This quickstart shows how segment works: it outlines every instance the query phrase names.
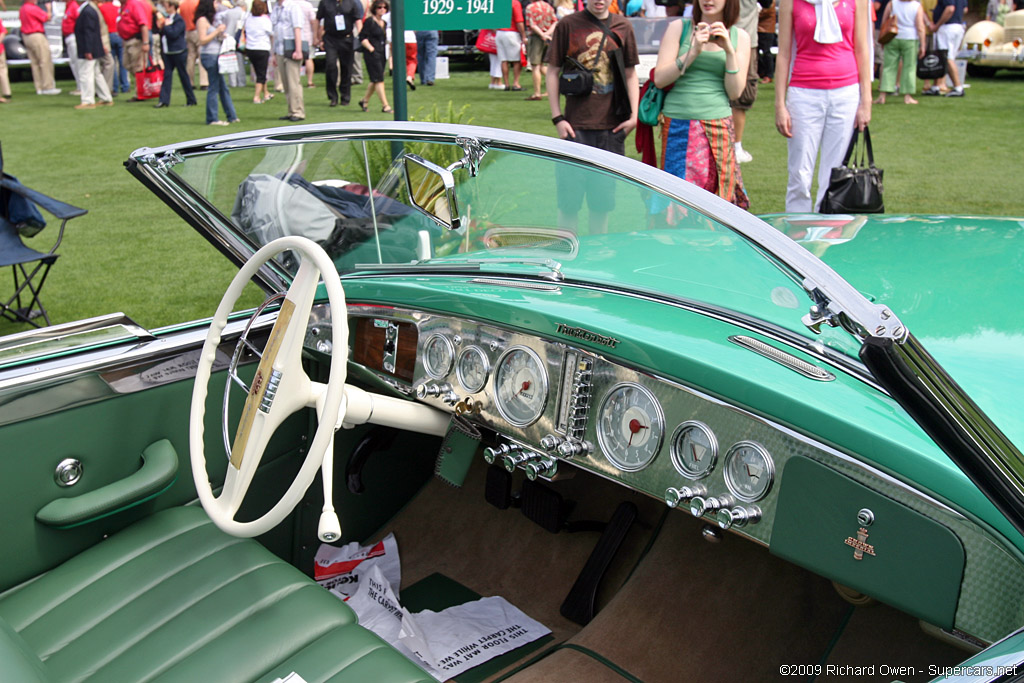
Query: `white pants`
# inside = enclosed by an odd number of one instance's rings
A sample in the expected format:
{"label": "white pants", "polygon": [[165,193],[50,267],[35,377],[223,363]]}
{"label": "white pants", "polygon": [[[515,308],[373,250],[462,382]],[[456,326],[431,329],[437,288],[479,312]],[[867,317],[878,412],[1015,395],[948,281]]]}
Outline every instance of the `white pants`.
{"label": "white pants", "polygon": [[[788,164],[789,178],[786,195],[785,208],[787,212],[803,213],[816,211],[828,187],[832,168],[841,163],[852,135],[856,113],[860,100],[858,83],[834,89],[814,89],[788,87],[787,106],[792,122],[792,136],[788,141]],[[812,208],[811,191],[815,164],[820,151],[817,194]]]}
{"label": "white pants", "polygon": [[78,56],[76,35],[73,33],[65,37],[64,41],[68,57],[68,62],[74,79],[76,83],[76,89],[81,89],[80,68],[80,59]]}
{"label": "white pants", "polygon": [[496,54],[492,54],[488,53],[489,61],[489,73],[492,78],[502,78],[501,61]]}
{"label": "white pants", "polygon": [[83,104],[95,104],[95,100],[98,95],[100,101],[107,102],[112,101],[112,95],[106,79],[102,72],[101,59],[79,59],[79,84],[81,93],[80,97]]}

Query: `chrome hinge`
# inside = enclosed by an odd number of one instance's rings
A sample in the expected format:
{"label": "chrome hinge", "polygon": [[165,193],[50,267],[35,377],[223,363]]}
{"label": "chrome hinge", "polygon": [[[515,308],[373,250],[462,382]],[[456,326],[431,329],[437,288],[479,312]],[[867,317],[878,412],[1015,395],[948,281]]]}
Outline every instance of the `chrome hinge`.
{"label": "chrome hinge", "polygon": [[476,138],[467,136],[456,136],[456,142],[462,149],[464,153],[464,157],[459,161],[452,165],[446,170],[453,171],[459,168],[466,168],[472,178],[478,175],[480,163],[487,152],[487,148]]}
{"label": "chrome hinge", "polygon": [[175,150],[171,150],[155,160],[154,164],[158,171],[165,173],[175,166],[181,163],[184,163],[185,159]]}
{"label": "chrome hinge", "polygon": [[813,333],[820,334],[822,324],[834,327],[841,327],[862,341],[870,337],[891,339],[902,344],[907,338],[908,332],[897,316],[886,306],[875,304],[860,306],[855,315],[847,311],[826,296],[817,285],[807,278],[802,285],[813,301],[808,313],[801,320]]}

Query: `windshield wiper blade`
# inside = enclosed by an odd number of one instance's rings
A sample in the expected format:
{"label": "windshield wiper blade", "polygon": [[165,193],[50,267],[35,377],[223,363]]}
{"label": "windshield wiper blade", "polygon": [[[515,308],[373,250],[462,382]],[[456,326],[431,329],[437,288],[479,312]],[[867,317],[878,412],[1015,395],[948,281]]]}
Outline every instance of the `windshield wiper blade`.
{"label": "windshield wiper blade", "polygon": [[562,264],[549,258],[497,257],[499,258],[470,259],[455,261],[422,261],[406,263],[366,264],[355,264],[355,271],[386,272],[477,272],[495,270],[499,272],[506,272],[508,266],[515,266],[520,265],[540,267],[550,272],[542,275],[545,279],[556,281],[564,281],[564,275],[561,271]]}

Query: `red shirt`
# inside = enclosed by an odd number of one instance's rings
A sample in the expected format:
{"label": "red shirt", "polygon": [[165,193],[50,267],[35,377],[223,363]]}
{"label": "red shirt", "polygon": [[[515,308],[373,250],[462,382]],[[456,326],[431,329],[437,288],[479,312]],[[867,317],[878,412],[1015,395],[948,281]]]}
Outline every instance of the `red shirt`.
{"label": "red shirt", "polygon": [[518,24],[524,23],[524,16],[522,6],[519,0],[512,0],[512,22],[510,28],[498,29],[505,31],[519,31]]}
{"label": "red shirt", "polygon": [[198,0],[184,0],[179,7],[179,13],[185,22],[187,32],[196,30],[194,15],[198,4]]}
{"label": "red shirt", "polygon": [[70,0],[66,3],[65,12],[61,25],[62,29],[62,36],[65,38],[74,32],[75,23],[79,14],[79,6],[77,0]]}
{"label": "red shirt", "polygon": [[117,22],[119,10],[112,2],[104,2],[99,5],[99,9],[106,23],[109,33],[116,33],[117,29]]}
{"label": "red shirt", "polygon": [[129,40],[133,38],[140,37],[142,25],[151,28],[152,14],[140,0],[128,0],[121,6],[120,20],[118,26],[118,34],[125,40]]}
{"label": "red shirt", "polygon": [[44,33],[44,25],[50,16],[48,12],[33,3],[26,3],[21,5],[19,12],[19,16],[21,24],[21,34]]}

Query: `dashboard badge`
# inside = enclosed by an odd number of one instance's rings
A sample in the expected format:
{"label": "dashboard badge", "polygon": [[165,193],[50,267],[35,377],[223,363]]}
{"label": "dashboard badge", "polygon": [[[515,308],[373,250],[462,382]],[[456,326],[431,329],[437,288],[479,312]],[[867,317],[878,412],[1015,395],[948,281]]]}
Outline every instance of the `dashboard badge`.
{"label": "dashboard badge", "polygon": [[556,329],[557,333],[583,340],[615,348],[620,340],[604,335],[599,334],[583,328],[570,326],[564,323],[558,323]]}
{"label": "dashboard badge", "polygon": [[866,528],[862,527],[858,529],[856,538],[848,537],[844,540],[845,544],[854,548],[854,559],[859,561],[863,559],[864,555],[868,554],[872,556],[876,556],[874,546],[866,542],[868,538],[869,534]]}

